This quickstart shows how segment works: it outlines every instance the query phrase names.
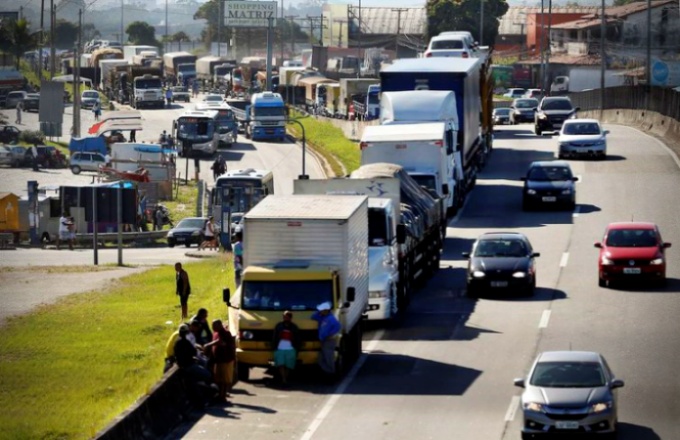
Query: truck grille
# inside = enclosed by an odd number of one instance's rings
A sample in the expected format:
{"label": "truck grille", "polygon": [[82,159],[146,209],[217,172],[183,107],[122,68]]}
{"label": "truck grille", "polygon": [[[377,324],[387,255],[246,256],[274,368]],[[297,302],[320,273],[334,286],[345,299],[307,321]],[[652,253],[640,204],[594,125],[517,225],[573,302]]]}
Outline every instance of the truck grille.
{"label": "truck grille", "polygon": [[275,126],[279,124],[279,121],[263,121],[262,120],[261,125],[266,126]]}
{"label": "truck grille", "polygon": [[[266,342],[271,342],[273,339],[273,330],[248,330],[253,334],[253,338],[247,341]],[[318,330],[299,330],[299,336],[302,342],[314,342],[318,341]]]}

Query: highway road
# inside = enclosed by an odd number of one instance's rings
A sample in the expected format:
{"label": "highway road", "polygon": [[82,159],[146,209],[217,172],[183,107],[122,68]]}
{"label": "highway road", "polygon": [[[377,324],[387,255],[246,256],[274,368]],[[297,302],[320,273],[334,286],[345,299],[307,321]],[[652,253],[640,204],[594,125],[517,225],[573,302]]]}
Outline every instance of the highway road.
{"label": "highway road", "polygon": [[[286,438],[305,440],[418,439],[500,440],[520,438],[521,416],[517,401],[522,390],[513,386],[513,378],[525,375],[538,351],[559,349],[592,350],[603,353],[617,376],[627,382],[619,393],[620,440],[680,439],[680,382],[676,371],[680,361],[680,341],[677,322],[680,308],[680,224],[676,221],[680,182],[679,163],[657,140],[625,126],[611,126],[607,161],[570,161],[575,174],[581,178],[577,186],[577,209],[573,212],[522,212],[520,179],[531,161],[555,158],[556,138],[534,136],[529,125],[499,128],[492,157],[458,218],[449,226],[441,270],[416,296],[402,322],[387,326],[373,326],[364,333],[364,354],[348,377],[337,386],[322,385],[310,377],[298,377],[288,389],[275,388],[261,373],[253,374],[253,382],[237,384],[230,407],[209,407],[199,422],[182,426],[168,438],[205,439],[247,438],[264,440]],[[534,298],[465,298],[465,261],[460,256],[479,234],[490,231],[519,231],[528,235],[538,253],[538,289]],[[597,286],[597,242],[608,222],[632,219],[658,222],[664,238],[676,245],[667,252],[669,284],[664,288],[628,287],[605,289]]]}

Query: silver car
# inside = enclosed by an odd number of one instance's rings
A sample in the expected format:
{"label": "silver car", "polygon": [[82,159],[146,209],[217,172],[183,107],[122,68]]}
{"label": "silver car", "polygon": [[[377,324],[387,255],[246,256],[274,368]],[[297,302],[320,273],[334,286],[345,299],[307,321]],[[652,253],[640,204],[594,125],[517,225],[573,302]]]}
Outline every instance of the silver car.
{"label": "silver car", "polygon": [[616,389],[624,386],[624,381],[616,379],[602,355],[595,352],[571,351],[555,351],[540,353],[531,369],[527,379],[515,379],[514,385],[525,389],[520,399],[523,413],[522,439],[531,439],[542,434],[567,434],[570,438],[576,438],[580,435],[601,435],[605,438],[615,439],[617,430],[617,416]]}
{"label": "silver car", "polygon": [[598,120],[594,119],[570,119],[565,121],[560,131],[558,141],[559,147],[558,154],[558,158],[574,157],[581,156],[594,157],[605,160],[607,152],[607,144],[606,135],[610,132],[607,130],[603,130]]}
{"label": "silver car", "polygon": [[74,174],[78,174],[82,171],[92,171],[97,172],[101,166],[106,165],[106,158],[101,153],[93,152],[76,152],[71,155],[69,162],[70,169]]}

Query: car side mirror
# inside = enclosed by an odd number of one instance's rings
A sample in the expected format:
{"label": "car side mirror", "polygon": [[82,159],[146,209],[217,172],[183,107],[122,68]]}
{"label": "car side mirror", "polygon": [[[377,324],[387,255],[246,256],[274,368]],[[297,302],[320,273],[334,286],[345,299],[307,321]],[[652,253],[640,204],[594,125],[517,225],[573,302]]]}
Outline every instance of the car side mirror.
{"label": "car side mirror", "polygon": [[615,379],[610,383],[610,387],[611,389],[620,388],[624,386],[625,385],[624,381],[619,379]]}
{"label": "car side mirror", "polygon": [[404,244],[406,240],[406,226],[403,224],[398,224],[396,229],[397,243],[400,244]]}
{"label": "car side mirror", "polygon": [[346,297],[348,302],[352,302],[355,301],[356,293],[355,288],[353,287],[348,287],[347,289],[347,293]]}
{"label": "car side mirror", "polygon": [[541,254],[537,252],[535,252],[531,254],[531,257],[540,257]]}
{"label": "car side mirror", "polygon": [[595,244],[594,242],[594,247],[597,248],[602,248],[602,244],[600,242],[596,242]]}
{"label": "car side mirror", "polygon": [[670,248],[672,244],[668,242],[664,242],[662,245],[663,248]]}
{"label": "car side mirror", "polygon": [[515,387],[525,388],[525,380],[520,378],[516,378],[513,382]]}
{"label": "car side mirror", "polygon": [[604,129],[603,134],[606,135],[610,134],[610,130],[605,130]]}
{"label": "car side mirror", "polygon": [[226,304],[230,305],[230,298],[231,297],[229,288],[224,288],[222,294],[223,298],[223,302],[228,303]]}
{"label": "car side mirror", "polygon": [[573,178],[572,176],[572,181],[577,182],[575,181],[579,181],[579,178],[575,176]]}
{"label": "car side mirror", "polygon": [[468,252],[462,252],[461,255],[463,258],[468,259],[470,258],[470,253]]}

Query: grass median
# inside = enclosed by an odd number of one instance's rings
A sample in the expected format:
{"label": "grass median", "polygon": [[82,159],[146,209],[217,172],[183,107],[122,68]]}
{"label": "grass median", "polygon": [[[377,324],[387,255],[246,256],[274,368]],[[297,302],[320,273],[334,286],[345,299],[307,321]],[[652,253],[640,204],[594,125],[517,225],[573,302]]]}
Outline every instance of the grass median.
{"label": "grass median", "polygon": [[[337,176],[343,176],[355,170],[359,167],[361,157],[359,147],[356,143],[346,138],[342,130],[330,123],[318,120],[313,117],[298,112],[292,111],[291,116],[302,124],[305,129],[305,136],[307,145],[324,158],[329,163],[333,173]],[[301,139],[301,131],[299,125],[293,123],[288,125],[288,130],[299,139]]]}
{"label": "grass median", "polygon": [[[179,302],[175,293],[175,274],[173,266],[162,266],[114,281],[107,290],[67,296],[53,305],[42,307],[28,314],[9,319],[3,327],[3,337],[0,342],[0,422],[2,439],[87,439],[92,437],[152,387],[162,375],[165,343],[180,322]],[[227,256],[185,264],[193,288],[189,302],[189,312],[191,316],[201,307],[207,308],[210,314],[209,319],[225,319],[226,307],[222,300],[222,288],[234,285],[232,265]],[[36,276],[42,276],[40,269],[36,269]]]}

